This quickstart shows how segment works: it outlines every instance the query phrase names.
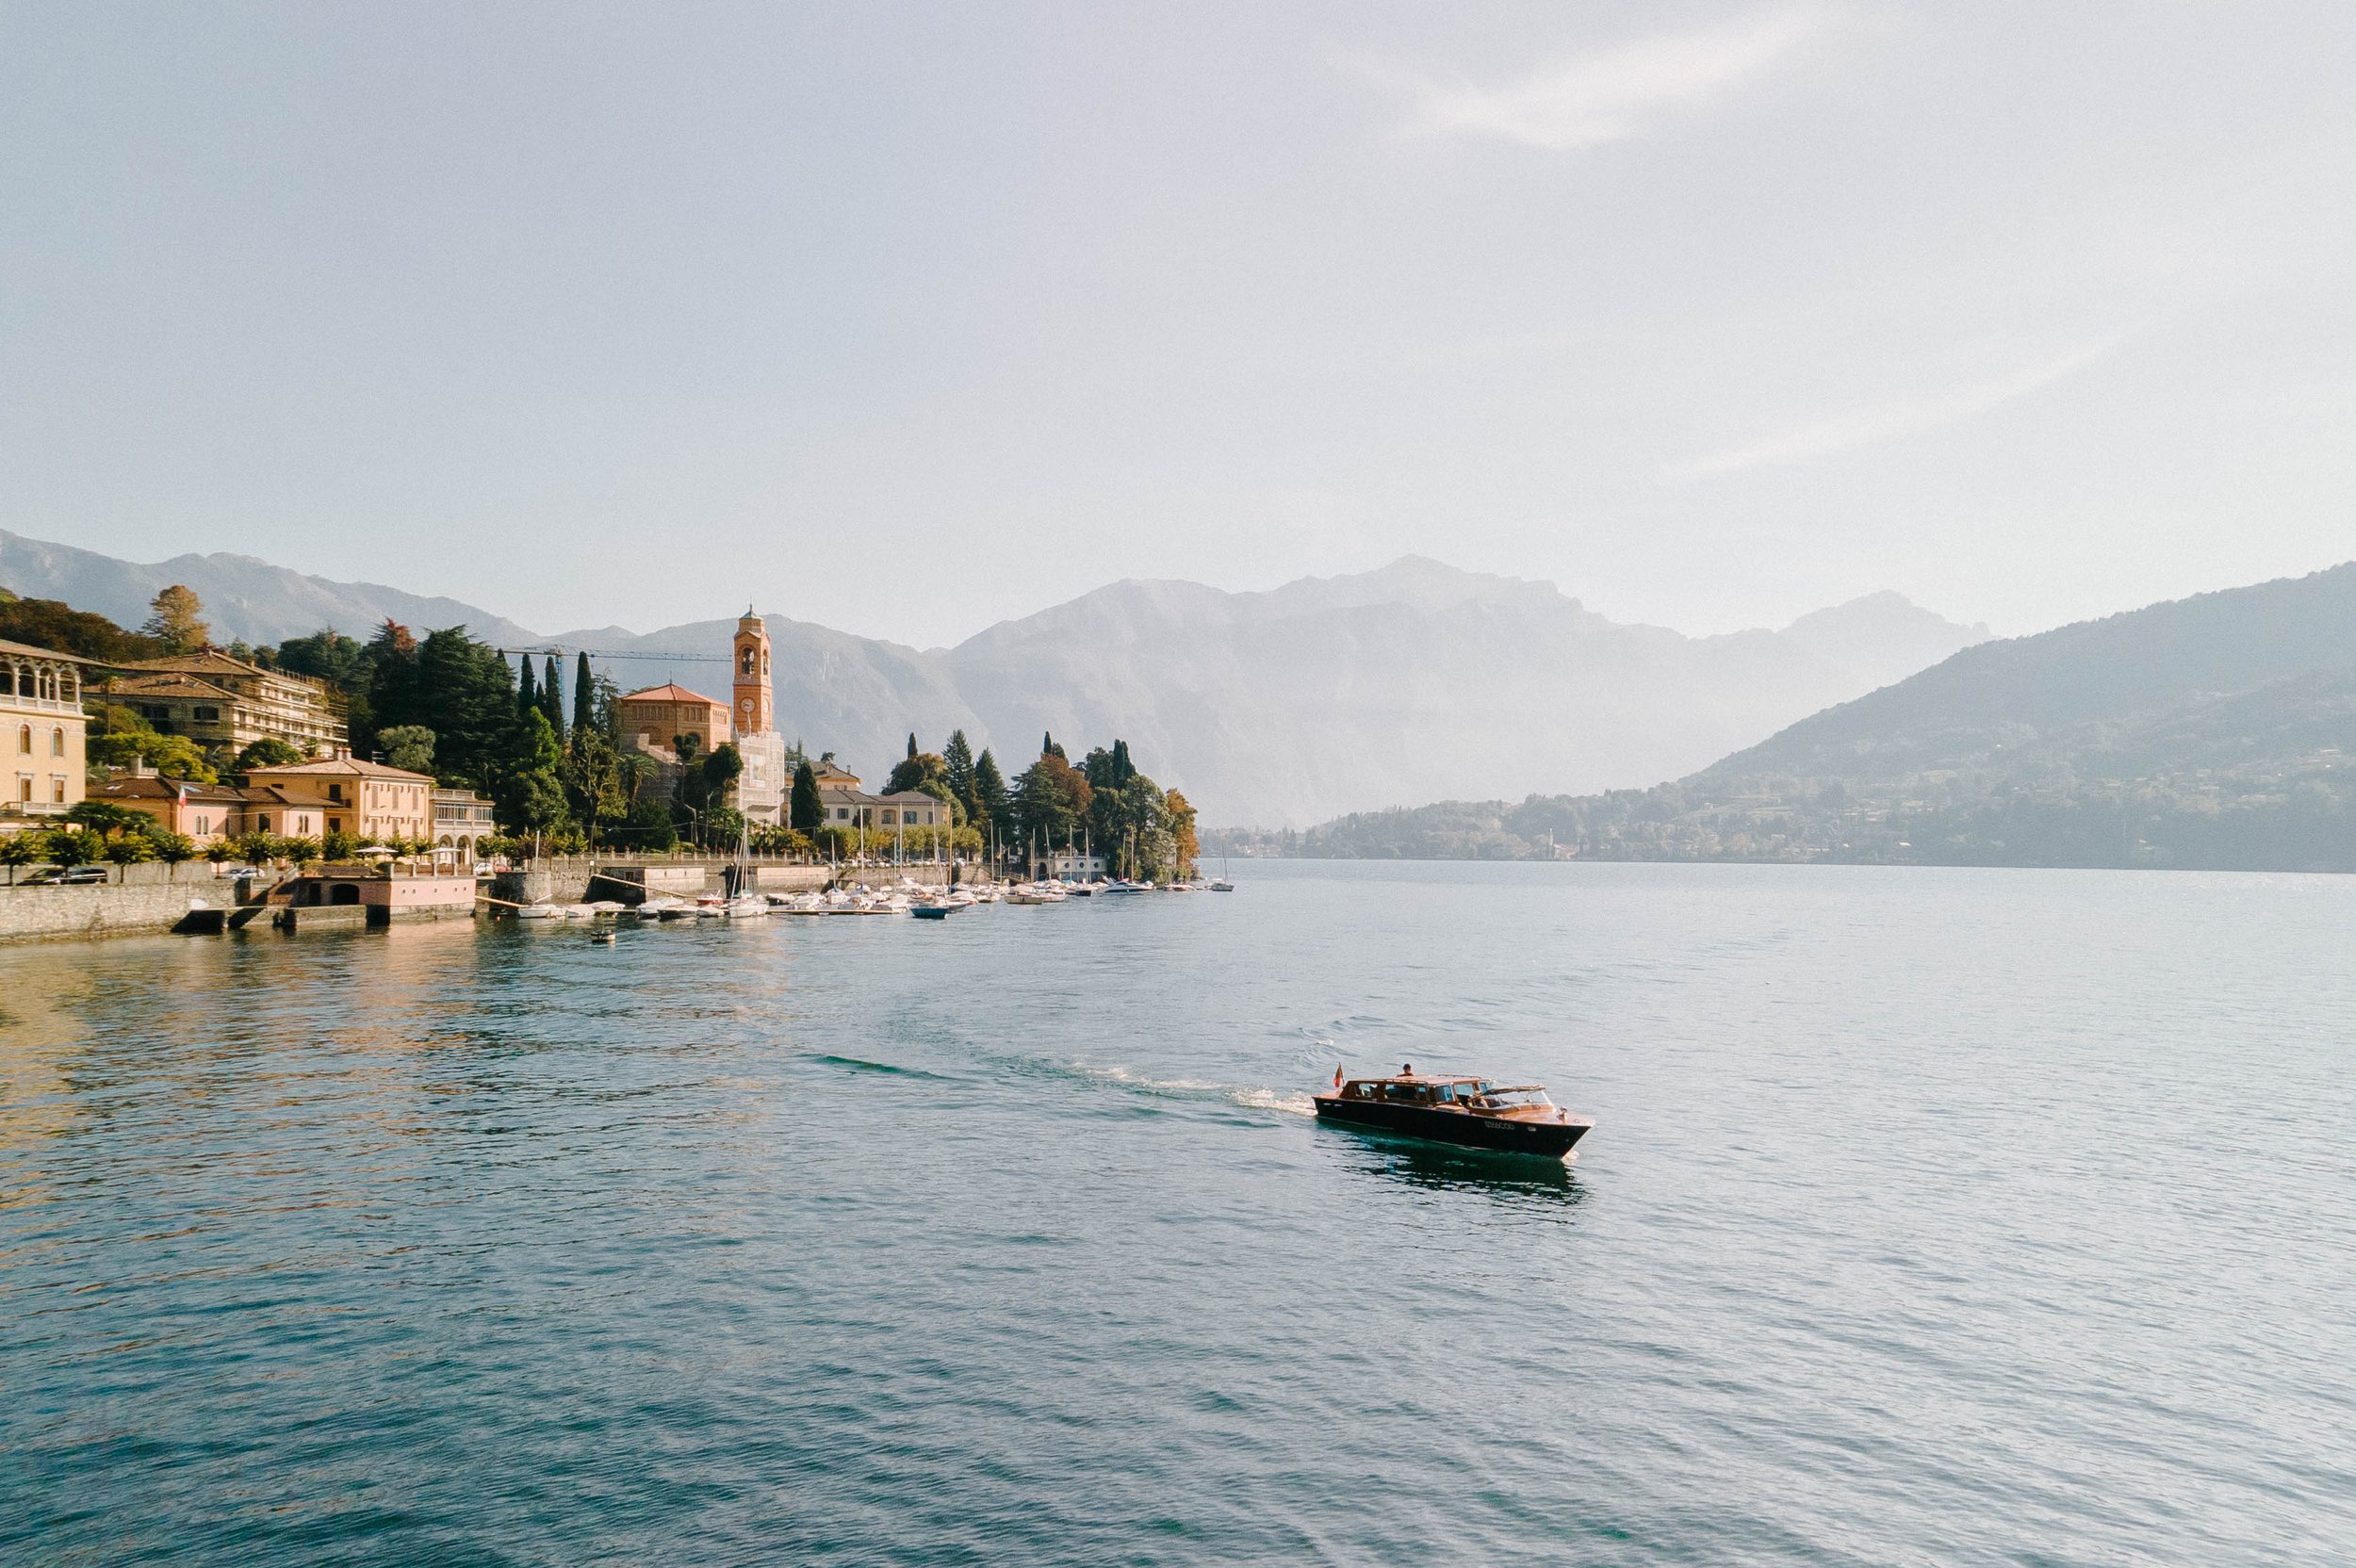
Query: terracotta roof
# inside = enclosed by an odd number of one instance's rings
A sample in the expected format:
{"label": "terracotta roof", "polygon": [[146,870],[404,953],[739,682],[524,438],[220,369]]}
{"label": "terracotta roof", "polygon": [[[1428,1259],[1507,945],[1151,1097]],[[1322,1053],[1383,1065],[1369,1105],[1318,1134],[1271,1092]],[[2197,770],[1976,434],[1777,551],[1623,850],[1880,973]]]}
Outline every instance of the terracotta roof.
{"label": "terracotta roof", "polygon": [[280,674],[216,650],[205,649],[194,653],[170,656],[159,659],[129,662],[117,666],[126,671],[259,676]]}
{"label": "terracotta roof", "polygon": [[118,799],[173,799],[185,790],[188,799],[211,802],[240,802],[246,798],[246,792],[230,786],[198,783],[148,775],[119,777],[92,787],[89,792],[90,798]]}
{"label": "terracotta roof", "polygon": [[288,778],[319,776],[348,776],[434,783],[433,776],[344,757],[314,760],[296,763],[259,766],[244,770],[250,778],[283,777]]}
{"label": "terracotta roof", "polygon": [[821,802],[826,804],[854,804],[873,806],[920,802],[931,807],[946,808],[937,797],[922,791],[905,791],[880,795],[876,795],[835,785],[824,785],[820,791]]}
{"label": "terracotta roof", "polygon": [[106,694],[117,696],[167,696],[209,697],[231,702],[239,700],[237,693],[185,672],[160,672],[116,679]]}
{"label": "terracotta roof", "polygon": [[857,786],[860,777],[830,760],[820,760],[809,762],[815,777],[822,785],[834,778],[847,779]]}
{"label": "terracotta roof", "polygon": [[0,653],[38,658],[88,665],[96,662],[67,652],[0,639]]}
{"label": "terracotta roof", "polygon": [[625,702],[639,701],[682,703],[697,703],[721,708],[728,706],[673,683],[627,694],[617,700]]}

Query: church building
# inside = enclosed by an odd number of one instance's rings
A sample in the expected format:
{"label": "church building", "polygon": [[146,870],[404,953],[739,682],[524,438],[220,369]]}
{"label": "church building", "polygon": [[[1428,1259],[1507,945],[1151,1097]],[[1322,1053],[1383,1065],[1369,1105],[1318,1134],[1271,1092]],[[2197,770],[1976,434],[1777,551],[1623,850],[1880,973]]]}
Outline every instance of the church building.
{"label": "church building", "polygon": [[736,786],[737,808],[756,824],[782,825],[793,778],[786,767],[786,744],[776,725],[770,640],[763,620],[748,606],[733,638],[734,676],[732,723],[744,768]]}

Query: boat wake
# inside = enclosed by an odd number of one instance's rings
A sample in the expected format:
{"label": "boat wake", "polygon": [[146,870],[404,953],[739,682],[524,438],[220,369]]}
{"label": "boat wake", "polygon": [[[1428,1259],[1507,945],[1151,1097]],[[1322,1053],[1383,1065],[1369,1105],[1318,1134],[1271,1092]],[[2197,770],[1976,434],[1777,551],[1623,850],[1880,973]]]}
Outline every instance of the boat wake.
{"label": "boat wake", "polygon": [[1306,1092],[1276,1090],[1262,1088],[1234,1091],[1233,1097],[1237,1103],[1249,1108],[1267,1110],[1302,1117],[1315,1117],[1316,1110],[1313,1099]]}
{"label": "boat wake", "polygon": [[1119,1067],[1100,1067],[1075,1063],[1075,1069],[1089,1078],[1109,1082],[1153,1094],[1210,1102],[1220,1101],[1246,1109],[1312,1117],[1316,1109],[1308,1094],[1260,1087],[1244,1087],[1209,1081],[1186,1079],[1155,1079],[1144,1077]]}

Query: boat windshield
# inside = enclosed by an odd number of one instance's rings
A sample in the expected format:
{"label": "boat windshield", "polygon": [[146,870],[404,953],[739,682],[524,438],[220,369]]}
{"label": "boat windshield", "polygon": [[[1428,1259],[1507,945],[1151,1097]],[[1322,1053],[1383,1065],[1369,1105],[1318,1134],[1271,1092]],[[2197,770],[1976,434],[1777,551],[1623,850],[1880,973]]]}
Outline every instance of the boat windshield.
{"label": "boat windshield", "polygon": [[1550,1107],[1552,1103],[1545,1089],[1539,1086],[1499,1086],[1483,1084],[1479,1095],[1467,1095],[1469,1102],[1481,1109],[1509,1109],[1520,1107]]}

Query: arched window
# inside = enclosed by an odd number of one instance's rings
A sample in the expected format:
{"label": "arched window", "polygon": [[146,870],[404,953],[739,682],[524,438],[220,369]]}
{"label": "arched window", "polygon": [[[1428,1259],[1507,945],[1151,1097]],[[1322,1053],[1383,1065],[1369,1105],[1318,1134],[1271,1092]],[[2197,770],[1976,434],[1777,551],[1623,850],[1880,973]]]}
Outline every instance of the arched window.
{"label": "arched window", "polygon": [[61,758],[66,755],[65,733],[61,727],[53,728],[51,739],[51,755],[56,758]]}
{"label": "arched window", "polygon": [[21,725],[19,738],[21,754],[28,756],[33,753],[33,733],[29,725]]}

